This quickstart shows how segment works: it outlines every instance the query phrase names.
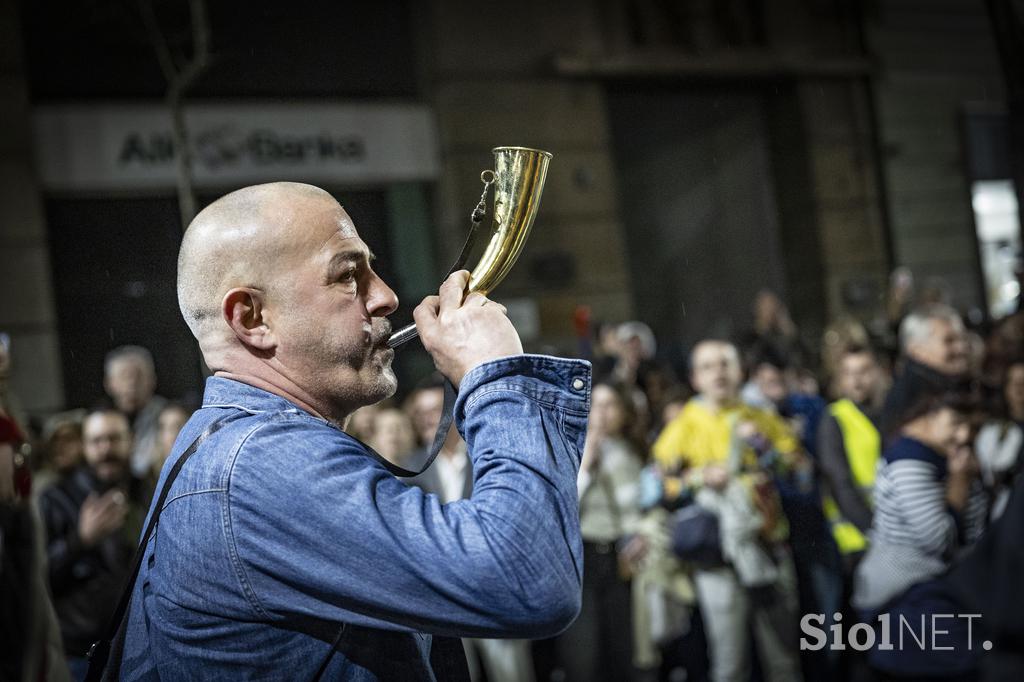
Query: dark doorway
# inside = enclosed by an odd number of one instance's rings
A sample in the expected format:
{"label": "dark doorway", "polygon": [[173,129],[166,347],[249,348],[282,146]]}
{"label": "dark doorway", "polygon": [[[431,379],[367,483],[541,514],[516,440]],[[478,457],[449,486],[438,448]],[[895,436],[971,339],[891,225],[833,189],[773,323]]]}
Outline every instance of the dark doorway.
{"label": "dark doorway", "polygon": [[660,340],[684,350],[702,337],[734,337],[750,323],[752,301],[759,290],[767,287],[784,296],[784,271],[763,97],[758,94],[715,87],[687,93],[671,89],[612,87],[608,97],[623,220],[625,224],[637,315],[651,326]]}

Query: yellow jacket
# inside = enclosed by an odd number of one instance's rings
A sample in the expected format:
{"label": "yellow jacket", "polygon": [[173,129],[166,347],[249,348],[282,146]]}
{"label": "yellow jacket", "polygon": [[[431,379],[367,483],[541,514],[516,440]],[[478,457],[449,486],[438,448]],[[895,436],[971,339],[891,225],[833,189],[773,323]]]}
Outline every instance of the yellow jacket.
{"label": "yellow jacket", "polygon": [[[716,412],[711,410],[703,400],[695,397],[687,403],[677,417],[664,428],[653,447],[655,460],[665,472],[673,472],[686,467],[701,467],[714,463],[727,464],[735,425],[744,421],[752,422],[780,454],[792,454],[800,449],[799,442],[786,423],[777,415],[740,403],[722,409]],[[756,465],[756,455],[749,446],[743,445],[743,464],[748,467]]]}

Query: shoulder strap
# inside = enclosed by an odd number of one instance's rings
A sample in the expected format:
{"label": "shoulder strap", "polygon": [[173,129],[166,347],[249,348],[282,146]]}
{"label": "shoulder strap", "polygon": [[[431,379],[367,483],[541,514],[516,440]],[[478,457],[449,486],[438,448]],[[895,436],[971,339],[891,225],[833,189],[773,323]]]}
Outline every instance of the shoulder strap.
{"label": "shoulder strap", "polygon": [[[132,562],[132,569],[123,589],[116,608],[105,630],[104,637],[92,645],[88,654],[89,668],[85,682],[100,682],[107,665],[114,640],[126,636],[121,626],[132,598],[134,587],[149,540],[158,521],[167,496],[173,484],[185,463],[197,450],[201,443],[223,426],[229,419],[219,419],[210,424],[179,457],[169,472],[155,504],[151,516]],[[119,642],[119,648],[123,647],[123,642]]]}
{"label": "shoulder strap", "polygon": [[457,392],[451,382],[446,379],[444,386],[444,404],[442,410],[442,416],[426,459],[424,463],[418,471],[406,469],[389,461],[368,445],[362,443],[372,454],[379,461],[393,474],[400,477],[414,477],[420,475],[429,468],[438,455],[443,446],[454,421],[454,409],[457,396]]}

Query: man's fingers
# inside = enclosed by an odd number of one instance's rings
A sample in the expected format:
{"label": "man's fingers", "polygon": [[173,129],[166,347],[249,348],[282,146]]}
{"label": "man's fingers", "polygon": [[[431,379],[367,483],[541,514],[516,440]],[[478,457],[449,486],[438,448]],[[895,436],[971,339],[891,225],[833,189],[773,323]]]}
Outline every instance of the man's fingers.
{"label": "man's fingers", "polygon": [[503,314],[507,314],[507,308],[501,304],[488,298],[483,294],[479,292],[472,292],[466,296],[462,306],[468,308],[488,306],[489,308],[500,310]]}
{"label": "man's fingers", "polygon": [[464,270],[460,270],[449,276],[441,286],[439,291],[440,305],[440,311],[443,312],[456,309],[462,305],[463,299],[470,275],[468,271]]}
{"label": "man's fingers", "polygon": [[439,312],[440,300],[438,296],[428,296],[414,309],[413,313],[414,321],[421,330],[425,327],[436,323]]}
{"label": "man's fingers", "polygon": [[465,297],[463,304],[466,308],[479,307],[488,303],[487,297],[483,294],[479,292],[472,292]]}

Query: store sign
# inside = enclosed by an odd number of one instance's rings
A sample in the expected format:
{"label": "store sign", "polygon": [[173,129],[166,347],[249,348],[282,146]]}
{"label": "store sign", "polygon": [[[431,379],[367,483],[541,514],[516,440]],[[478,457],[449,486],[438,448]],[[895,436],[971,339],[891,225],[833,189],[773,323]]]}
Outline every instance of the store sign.
{"label": "store sign", "polygon": [[[360,184],[434,179],[439,171],[436,128],[429,108],[416,105],[368,104],[250,103],[188,106],[186,110],[186,124],[191,146],[194,183],[200,187],[223,187],[278,180],[333,184]],[[177,176],[176,152],[169,109],[158,105],[42,106],[33,113],[34,138],[38,172],[45,187],[52,190],[120,190],[174,188]]]}

